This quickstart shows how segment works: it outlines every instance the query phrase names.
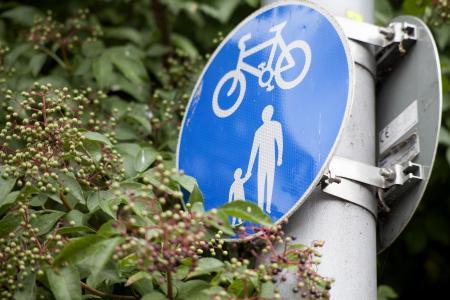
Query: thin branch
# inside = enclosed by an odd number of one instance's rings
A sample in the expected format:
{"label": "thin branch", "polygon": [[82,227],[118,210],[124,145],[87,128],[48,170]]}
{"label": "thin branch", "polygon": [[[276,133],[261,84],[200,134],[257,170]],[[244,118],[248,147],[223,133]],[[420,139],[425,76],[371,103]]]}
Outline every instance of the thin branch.
{"label": "thin branch", "polygon": [[170,36],[170,32],[169,28],[168,23],[166,8],[160,1],[161,0],[152,0],[152,5],[154,17],[161,36],[161,40],[164,45],[169,46],[171,45]]}
{"label": "thin branch", "polygon": [[64,61],[61,60],[57,55],[47,48],[43,46],[39,48],[56,61],[63,69],[67,70],[67,66],[65,65]]}
{"label": "thin branch", "polygon": [[60,192],[60,198],[62,201],[65,207],[70,210],[70,211],[74,209],[74,208],[70,203],[66,197],[64,196],[63,192]]}
{"label": "thin branch", "polygon": [[85,283],[81,281],[80,280],[80,284],[82,288],[86,290],[95,295],[102,297],[120,300],[133,300],[138,299],[138,298],[134,296],[122,295],[112,294],[101,291],[89,286]]}

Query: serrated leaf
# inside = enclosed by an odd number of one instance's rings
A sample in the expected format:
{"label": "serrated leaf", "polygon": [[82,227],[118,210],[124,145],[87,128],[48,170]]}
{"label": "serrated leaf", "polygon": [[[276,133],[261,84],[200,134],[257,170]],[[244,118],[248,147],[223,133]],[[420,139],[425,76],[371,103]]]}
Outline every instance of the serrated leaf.
{"label": "serrated leaf", "polygon": [[74,226],[83,226],[87,225],[87,220],[88,222],[89,215],[85,214],[78,210],[74,209],[75,210],[71,210],[65,217],[65,220],[69,222],[74,222]]}
{"label": "serrated leaf", "polygon": [[20,224],[22,220],[22,216],[10,214],[0,219],[0,238],[7,236],[10,232],[14,231]]}
{"label": "serrated leaf", "polygon": [[31,220],[31,225],[39,230],[37,234],[40,236],[45,234],[49,232],[55,225],[58,221],[65,213],[63,212],[58,211],[54,211],[49,213],[41,214],[35,219]]}
{"label": "serrated leaf", "polygon": [[131,27],[113,27],[111,28],[103,28],[104,33],[105,37],[113,39],[126,40],[133,42],[139,46],[143,45],[143,38],[140,32],[135,29]]}
{"label": "serrated leaf", "polygon": [[213,0],[208,4],[204,4],[200,5],[200,9],[205,13],[210,16],[218,20],[223,23],[226,23],[230,18],[234,11],[240,3],[240,0],[229,0],[225,1],[221,0]]}
{"label": "serrated leaf", "polygon": [[67,266],[56,270],[54,270],[49,267],[48,266],[45,270],[50,288],[56,300],[80,300],[82,299],[80,283],[80,276],[76,267],[71,265]]}
{"label": "serrated leaf", "polygon": [[134,167],[136,171],[141,172],[142,172],[149,168],[151,164],[155,161],[157,155],[157,151],[154,149],[150,147],[143,147],[137,154],[135,160]]}
{"label": "serrated leaf", "polygon": [[11,193],[10,193],[5,197],[0,198],[0,208],[2,208],[4,206],[11,204],[15,202],[20,193],[20,191],[16,191]]}
{"label": "serrated leaf", "polygon": [[97,40],[93,40],[95,41],[88,41],[83,43],[82,46],[82,52],[85,56],[89,58],[93,58],[98,56],[101,55],[104,50],[104,46],[102,42]]}
{"label": "serrated leaf", "polygon": [[94,60],[92,65],[92,69],[94,76],[98,83],[100,87],[104,88],[112,84],[114,81],[113,65],[111,60],[108,54],[107,53],[103,53],[99,58]]}
{"label": "serrated leaf", "polygon": [[141,84],[148,79],[147,71],[142,63],[139,59],[134,56],[131,49],[126,47],[116,47],[108,50],[108,53],[113,64],[128,80],[135,84]]}
{"label": "serrated leaf", "polygon": [[144,114],[134,113],[128,113],[123,116],[123,118],[128,119],[135,122],[142,127],[142,128],[146,134],[150,134],[152,128],[149,117],[145,115],[145,111]]}
{"label": "serrated leaf", "polygon": [[187,175],[184,175],[176,174],[171,176],[171,179],[178,183],[181,187],[190,193],[192,193],[197,184],[197,182],[195,178]]}
{"label": "serrated leaf", "polygon": [[1,14],[2,17],[5,18],[12,20],[17,23],[23,25],[27,26],[31,26],[35,17],[42,15],[40,11],[34,7],[32,6],[21,5],[6,11]]}
{"label": "serrated leaf", "polygon": [[199,202],[203,204],[203,196],[200,190],[196,184],[192,191],[189,198],[189,203],[192,205],[197,202]]}
{"label": "serrated leaf", "polygon": [[72,227],[64,227],[58,230],[58,233],[62,235],[70,234],[75,233],[95,233],[95,231],[93,229],[86,226],[74,226]]}
{"label": "serrated leaf", "polygon": [[87,132],[83,134],[83,137],[88,140],[101,143],[107,145],[112,145],[110,140],[104,135],[96,132]]}
{"label": "serrated leaf", "polygon": [[157,291],[154,291],[150,293],[145,295],[140,299],[142,300],[167,300],[166,296],[163,294]]}
{"label": "serrated leaf", "polygon": [[197,49],[193,43],[187,38],[179,34],[172,34],[171,39],[172,39],[172,43],[178,48],[184,51],[188,56],[193,57],[198,57],[199,54]]}
{"label": "serrated leaf", "polygon": [[42,68],[46,60],[47,56],[46,54],[40,53],[41,54],[32,55],[34,56],[30,59],[30,63],[29,63],[31,71],[33,76],[37,76]]}
{"label": "serrated leaf", "polygon": [[229,216],[235,217],[265,226],[272,226],[273,224],[272,220],[271,220],[270,216],[266,215],[257,205],[251,202],[239,200],[235,200],[220,207],[219,209],[224,212]]}
{"label": "serrated leaf", "polygon": [[9,177],[5,179],[6,178],[1,177],[2,171],[1,173],[1,168],[0,171],[0,202],[10,193],[14,186],[16,182],[16,178]]}
{"label": "serrated leaf", "polygon": [[114,252],[116,247],[122,239],[120,238],[114,238],[110,239],[104,240],[91,246],[90,247],[89,251],[93,251],[91,263],[91,274],[93,278],[96,278],[106,265],[111,258]]}
{"label": "serrated leaf", "polygon": [[146,278],[151,280],[153,278],[146,272],[140,271],[128,278],[127,283],[126,281],[125,286],[129,286],[142,279]]}
{"label": "serrated leaf", "polygon": [[208,258],[203,258],[199,259],[198,263],[195,269],[189,274],[187,278],[190,278],[203,275],[209,274],[215,272],[219,272],[223,270],[224,268],[224,263],[221,261],[215,258],[207,257]]}
{"label": "serrated leaf", "polygon": [[199,280],[190,280],[185,282],[181,282],[178,286],[178,292],[177,299],[190,300],[198,300],[209,299],[206,297],[201,298],[201,292],[204,290],[209,288],[210,286],[207,281]]}
{"label": "serrated leaf", "polygon": [[34,272],[29,272],[28,276],[24,279],[23,278],[22,287],[18,288],[14,294],[14,299],[17,300],[32,300],[36,299],[37,288],[36,287],[36,273]]}
{"label": "serrated leaf", "polygon": [[54,261],[54,265],[59,265],[66,261],[74,261],[82,257],[88,247],[100,242],[104,239],[96,235],[89,235],[82,237],[73,239],[67,244],[64,247],[61,251],[56,257]]}
{"label": "serrated leaf", "polygon": [[83,194],[83,191],[77,180],[75,178],[71,173],[67,174],[61,173],[59,175],[59,180],[63,187],[67,188],[69,189],[69,193],[77,200],[82,203],[86,202]]}

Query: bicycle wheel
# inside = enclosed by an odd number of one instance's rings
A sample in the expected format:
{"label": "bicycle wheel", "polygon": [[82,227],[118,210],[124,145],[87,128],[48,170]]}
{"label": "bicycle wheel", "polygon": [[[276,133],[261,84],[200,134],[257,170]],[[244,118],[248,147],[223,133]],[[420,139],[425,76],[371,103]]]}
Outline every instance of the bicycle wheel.
{"label": "bicycle wheel", "polygon": [[[289,44],[280,55],[276,63],[275,72],[275,78],[276,82],[280,88],[285,89],[290,89],[298,85],[304,78],[309,70],[311,62],[311,50],[307,42],[300,40],[296,40]],[[296,66],[295,61],[293,65],[289,67],[284,66],[284,70],[282,66],[285,59],[288,60],[288,54],[290,57],[290,59],[294,59],[291,53],[294,49],[299,49],[303,51],[305,58],[304,64],[302,69],[300,73],[292,80],[284,80],[282,73],[285,71],[290,70]]]}
{"label": "bicycle wheel", "polygon": [[[234,70],[227,73],[221,78],[216,87],[213,94],[212,108],[216,116],[223,118],[228,117],[236,111],[240,105],[244,97],[246,88],[246,83],[245,78],[242,72]],[[226,82],[230,80],[233,80],[232,86],[230,88],[227,92],[227,96],[229,96],[239,87],[239,94],[236,100],[232,106],[228,108],[222,108],[219,104],[219,96],[222,89]],[[238,80],[236,83],[233,81]]]}

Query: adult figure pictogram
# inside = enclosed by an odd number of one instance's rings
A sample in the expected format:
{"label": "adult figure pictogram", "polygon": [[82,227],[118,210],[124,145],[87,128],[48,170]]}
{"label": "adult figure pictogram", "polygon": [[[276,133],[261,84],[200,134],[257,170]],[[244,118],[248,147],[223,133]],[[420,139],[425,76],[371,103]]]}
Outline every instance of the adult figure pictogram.
{"label": "adult figure pictogram", "polygon": [[272,120],[274,110],[272,105],[267,105],[262,112],[262,119],[263,123],[257,130],[254,137],[250,157],[249,164],[247,169],[246,178],[251,177],[253,166],[258,155],[257,183],[258,199],[258,206],[262,209],[264,209],[264,202],[266,202],[266,212],[270,214],[274,181],[275,177],[275,164],[280,167],[282,164],[283,148],[283,140],[282,127],[280,122]]}

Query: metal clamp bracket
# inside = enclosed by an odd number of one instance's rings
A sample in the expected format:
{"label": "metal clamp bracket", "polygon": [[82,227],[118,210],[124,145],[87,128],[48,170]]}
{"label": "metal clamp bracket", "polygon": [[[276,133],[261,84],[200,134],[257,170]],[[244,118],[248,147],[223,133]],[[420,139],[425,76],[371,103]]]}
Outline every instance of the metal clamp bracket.
{"label": "metal clamp bracket", "polygon": [[[329,166],[329,170],[323,177],[321,182],[323,191],[330,194],[334,195],[349,201],[354,202],[355,197],[353,189],[337,189],[332,185],[340,185],[346,178],[345,185],[349,180],[376,188],[378,191],[378,195],[381,207],[386,211],[389,211],[387,204],[394,199],[398,195],[402,193],[414,185],[419,181],[423,180],[423,166],[410,161],[405,164],[397,164],[389,168],[380,168],[342,157],[336,156],[332,158]],[[359,202],[356,204],[364,206],[374,213],[373,205],[363,205]]]}
{"label": "metal clamp bracket", "polygon": [[337,20],[346,35],[349,39],[354,40],[377,47],[375,58],[377,63],[377,70],[379,74],[383,75],[388,72],[397,61],[399,57],[403,56],[407,51],[417,40],[417,28],[415,25],[405,22],[395,22],[391,23],[386,27],[382,27],[363,22],[359,22],[341,17],[337,17]]}

